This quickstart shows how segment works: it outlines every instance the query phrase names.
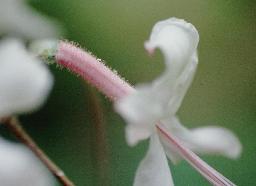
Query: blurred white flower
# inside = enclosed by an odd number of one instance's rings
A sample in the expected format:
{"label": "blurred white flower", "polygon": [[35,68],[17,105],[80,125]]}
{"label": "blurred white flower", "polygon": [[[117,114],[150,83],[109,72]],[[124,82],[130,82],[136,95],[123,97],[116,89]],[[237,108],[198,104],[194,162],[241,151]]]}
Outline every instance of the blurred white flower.
{"label": "blurred white flower", "polygon": [[24,46],[21,41],[14,39],[6,39],[0,42],[0,118],[3,117],[10,116],[14,114],[19,114],[33,111],[43,104],[48,95],[51,88],[53,84],[53,80],[52,76],[46,66],[40,61],[27,52]]}
{"label": "blurred white flower", "polygon": [[31,8],[27,3],[26,0],[0,0],[0,34],[6,34],[10,35],[21,36],[30,39],[50,37],[55,37],[59,35],[61,31],[59,26],[57,22],[49,20],[49,19]]}
{"label": "blurred white flower", "polygon": [[136,87],[136,92],[116,102],[116,109],[128,123],[126,127],[126,138],[129,145],[136,145],[139,141],[150,137],[150,147],[145,157],[142,161],[136,173],[136,177],[134,183],[135,186],[140,186],[144,185],[151,186],[169,186],[173,185],[171,174],[165,154],[175,163],[180,157],[173,151],[171,146],[157,134],[155,125],[158,123],[166,128],[173,135],[180,139],[186,146],[196,152],[203,153],[209,153],[220,154],[232,158],[238,157],[241,151],[241,144],[234,134],[226,129],[214,126],[201,128],[190,130],[184,127],[175,115],[180,106],[185,95],[192,81],[198,62],[197,51],[197,47],[199,40],[199,36],[195,27],[191,24],[179,19],[171,18],[170,19],[158,22],[153,28],[150,38],[150,40],[145,43],[145,47],[151,54],[157,47],[162,51],[165,59],[166,69],[162,76],[158,78],[150,84],[146,84]]}
{"label": "blurred white flower", "polygon": [[25,146],[11,142],[7,141],[0,137],[0,165],[1,163],[0,170],[0,185],[3,186],[54,186],[55,182],[52,176],[48,171],[41,163]]}

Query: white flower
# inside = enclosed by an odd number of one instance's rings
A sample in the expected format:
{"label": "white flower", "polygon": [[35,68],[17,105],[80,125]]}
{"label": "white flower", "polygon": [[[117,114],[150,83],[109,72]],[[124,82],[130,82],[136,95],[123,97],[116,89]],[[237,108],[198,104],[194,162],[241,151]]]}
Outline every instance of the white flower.
{"label": "white flower", "polygon": [[0,118],[17,114],[29,112],[38,109],[38,107],[42,105],[46,98],[53,84],[53,80],[52,76],[46,66],[40,61],[27,52],[23,44],[19,40],[11,39],[7,39],[0,42]]}
{"label": "white flower", "polygon": [[25,0],[0,0],[0,34],[6,34],[11,35],[20,36],[31,39],[39,38],[52,37],[56,37],[60,32],[59,26],[57,26],[57,22],[51,21],[47,18],[43,16],[28,6]]}
{"label": "white flower", "polygon": [[195,27],[191,24],[179,19],[171,18],[166,20],[158,22],[153,28],[149,41],[145,42],[145,47],[149,52],[153,52],[157,47],[162,51],[165,59],[166,69],[162,76],[161,76],[150,84],[141,85],[136,88],[136,92],[116,102],[116,109],[128,123],[126,127],[126,138],[129,145],[135,145],[140,141],[150,137],[150,147],[145,157],[142,161],[136,173],[136,177],[134,183],[135,186],[140,186],[144,185],[151,186],[169,186],[173,185],[171,175],[165,153],[174,163],[180,158],[173,149],[156,131],[155,125],[158,123],[166,128],[173,135],[180,139],[185,146],[196,152],[203,153],[211,153],[223,155],[230,158],[234,158],[238,157],[241,151],[241,144],[234,134],[226,129],[214,126],[201,128],[190,130],[183,126],[175,114],[179,108],[186,93],[192,81],[198,63],[197,52],[197,47],[199,40],[199,36]]}
{"label": "white flower", "polygon": [[48,171],[27,148],[22,145],[10,142],[0,137],[0,165],[1,163],[0,170],[0,184],[3,186],[54,186],[54,180],[52,176]]}

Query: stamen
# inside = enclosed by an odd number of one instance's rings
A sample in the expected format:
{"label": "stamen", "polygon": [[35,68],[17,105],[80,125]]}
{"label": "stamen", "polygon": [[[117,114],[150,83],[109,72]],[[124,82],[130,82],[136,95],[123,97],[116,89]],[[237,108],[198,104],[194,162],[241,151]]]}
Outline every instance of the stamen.
{"label": "stamen", "polygon": [[158,130],[160,135],[164,136],[166,140],[168,140],[179,154],[180,155],[192,166],[197,170],[210,182],[214,185],[223,186],[235,186],[235,184],[233,183],[218,172],[201,159],[193,152],[189,149],[184,146],[179,140],[164,128],[164,126],[159,123],[156,126]]}
{"label": "stamen", "polygon": [[57,63],[65,67],[70,70],[79,75],[93,86],[94,86],[109,98],[114,101],[126,95],[133,93],[134,89],[130,86],[115,73],[113,72],[100,61],[95,58],[95,57],[79,48],[78,48],[71,44],[66,42],[61,42],[56,55],[56,59]]}

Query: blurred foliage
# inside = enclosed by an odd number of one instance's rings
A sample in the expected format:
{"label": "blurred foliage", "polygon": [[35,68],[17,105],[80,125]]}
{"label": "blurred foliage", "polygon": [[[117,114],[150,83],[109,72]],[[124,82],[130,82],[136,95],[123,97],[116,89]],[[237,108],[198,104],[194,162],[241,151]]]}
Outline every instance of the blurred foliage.
{"label": "blurred foliage", "polygon": [[[252,185],[256,183],[255,171],[256,163],[255,159],[256,149],[256,144],[254,140],[256,115],[256,21],[256,1],[214,0],[193,0],[189,1],[179,0],[107,0],[56,0],[31,0],[31,5],[38,10],[45,14],[56,18],[63,24],[67,31],[67,35],[62,38],[77,42],[83,47],[91,51],[100,58],[104,59],[109,66],[115,69],[133,84],[150,81],[159,75],[164,68],[163,59],[159,51],[151,59],[144,50],[143,43],[149,36],[152,27],[157,21],[174,16],[185,19],[196,26],[200,34],[199,57],[199,67],[194,81],[187,95],[179,112],[179,116],[186,126],[194,127],[212,124],[216,124],[232,129],[240,138],[244,147],[242,157],[237,160],[231,160],[221,157],[204,156],[203,158],[210,164],[238,185]],[[132,185],[135,172],[140,161],[146,153],[148,142],[144,142],[133,148],[128,147],[124,138],[124,121],[112,110],[112,104],[80,79],[65,70],[56,69],[53,65],[52,70],[55,77],[55,85],[47,104],[39,112],[21,118],[29,132],[54,161],[59,164],[78,186],[91,185]],[[184,161],[177,165],[170,165],[176,185],[209,185],[204,179]],[[103,112],[103,116],[96,115],[100,108]]]}

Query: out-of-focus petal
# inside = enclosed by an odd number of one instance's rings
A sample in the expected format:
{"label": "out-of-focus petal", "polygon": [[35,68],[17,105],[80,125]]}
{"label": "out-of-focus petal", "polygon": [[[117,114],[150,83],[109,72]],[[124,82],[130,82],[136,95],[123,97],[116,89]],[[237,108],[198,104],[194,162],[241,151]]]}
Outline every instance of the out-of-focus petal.
{"label": "out-of-focus petal", "polygon": [[144,127],[138,128],[140,127],[136,127],[133,125],[127,125],[125,129],[125,134],[127,143],[131,146],[135,146],[139,141],[149,138],[151,136],[152,132],[153,129],[151,129],[148,127]]}
{"label": "out-of-focus petal", "polygon": [[126,128],[126,135],[128,144],[133,145],[137,144],[138,141],[148,138],[153,132],[155,124],[162,115],[164,111],[165,112],[161,106],[161,104],[155,95],[152,91],[149,86],[144,85],[140,87],[136,88],[136,92],[134,94],[125,97],[115,103],[115,108],[118,113],[125,119],[128,125]]}
{"label": "out-of-focus petal", "polygon": [[174,185],[172,179],[171,173],[168,164],[168,162],[161,144],[157,135],[157,133],[156,133],[150,137],[150,146],[148,151],[145,157],[141,162],[136,173],[135,181],[134,182],[134,186],[155,186],[159,185],[160,186],[172,186]]}
{"label": "out-of-focus petal", "polygon": [[25,49],[21,42],[17,40],[13,39],[7,39],[0,43],[0,118],[14,114],[29,112],[33,111],[43,104],[48,95],[53,83],[53,78],[49,71],[43,63],[37,59],[31,56]]}
{"label": "out-of-focus petal", "polygon": [[54,37],[58,36],[61,32],[60,25],[55,21],[51,21],[47,18],[34,10],[26,4],[25,0],[0,0],[0,34],[6,34],[11,35],[20,36],[31,39],[39,38]]}
{"label": "out-of-focus petal", "polygon": [[212,154],[219,154],[234,159],[239,157],[241,152],[242,148],[241,144],[238,138],[229,130],[228,129],[215,126],[207,126],[209,127],[204,127],[193,129],[191,131],[191,137],[190,144],[189,143],[191,150],[192,150],[199,153]]}
{"label": "out-of-focus petal", "polygon": [[[239,140],[232,132],[227,129],[215,126],[211,126],[198,128],[189,130],[183,126],[177,118],[174,117],[167,120],[161,121],[170,132],[181,140],[184,144],[186,146],[196,153],[205,154],[211,154],[222,155],[233,159],[238,158],[241,152],[242,148],[241,144]],[[173,155],[172,149],[168,147],[166,143],[162,143],[166,147],[165,149],[168,156],[172,160],[173,156],[177,157],[175,153]]]}
{"label": "out-of-focus petal", "polygon": [[10,142],[0,138],[0,165],[1,163],[0,170],[0,185],[7,186],[54,186],[54,180],[52,176],[40,162],[27,148],[21,145]]}

